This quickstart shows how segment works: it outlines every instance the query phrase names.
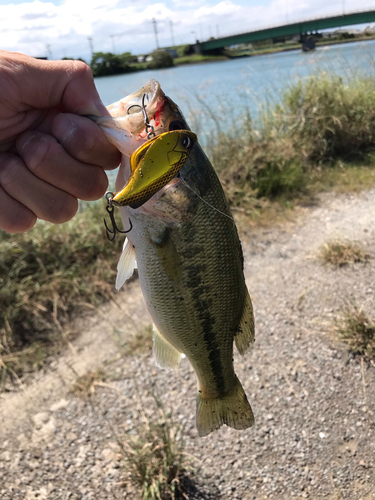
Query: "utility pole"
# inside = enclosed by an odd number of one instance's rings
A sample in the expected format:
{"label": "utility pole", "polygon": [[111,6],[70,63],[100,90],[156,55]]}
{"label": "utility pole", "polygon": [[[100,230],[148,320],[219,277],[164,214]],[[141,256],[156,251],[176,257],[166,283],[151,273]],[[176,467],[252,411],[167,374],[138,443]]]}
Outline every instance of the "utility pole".
{"label": "utility pole", "polygon": [[156,44],[157,49],[159,49],[158,33],[157,28],[157,23],[154,17],[152,20],[154,31],[155,36]]}
{"label": "utility pole", "polygon": [[169,23],[170,29],[171,34],[172,46],[175,46],[174,36],[173,29],[173,23],[170,19]]}
{"label": "utility pole", "polygon": [[113,50],[114,55],[116,53],[115,40],[115,35],[111,35]]}
{"label": "utility pole", "polygon": [[200,40],[202,43],[204,38],[203,36],[202,25],[200,22],[199,24]]}
{"label": "utility pole", "polygon": [[219,26],[217,23],[216,28],[217,38],[220,38],[219,30]]}
{"label": "utility pole", "polygon": [[89,44],[91,52],[91,56],[93,59],[93,55],[94,51],[93,48],[92,37],[88,37]]}
{"label": "utility pole", "polygon": [[49,57],[49,59],[52,59],[51,45],[50,44],[46,44],[47,53]]}

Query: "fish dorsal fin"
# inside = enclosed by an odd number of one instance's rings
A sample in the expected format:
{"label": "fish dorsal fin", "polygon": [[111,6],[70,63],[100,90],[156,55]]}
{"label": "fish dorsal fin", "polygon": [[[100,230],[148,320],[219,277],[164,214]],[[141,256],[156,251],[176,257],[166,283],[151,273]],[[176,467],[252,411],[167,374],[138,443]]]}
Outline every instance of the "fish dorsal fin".
{"label": "fish dorsal fin", "polygon": [[178,367],[182,354],[165,339],[156,328],[154,324],[153,343],[153,349],[156,361],[158,365],[162,368],[173,369]]}
{"label": "fish dorsal fin", "polygon": [[254,319],[253,310],[251,299],[249,294],[247,288],[246,288],[243,311],[241,320],[237,329],[235,339],[235,343],[238,350],[241,355],[245,354],[248,351],[255,339],[254,323]]}
{"label": "fish dorsal fin", "polygon": [[118,272],[116,279],[116,284],[115,286],[117,290],[121,290],[120,289],[126,281],[128,279],[132,276],[135,268],[137,267],[135,250],[128,238],[126,238],[124,244],[123,250],[119,261],[117,267]]}

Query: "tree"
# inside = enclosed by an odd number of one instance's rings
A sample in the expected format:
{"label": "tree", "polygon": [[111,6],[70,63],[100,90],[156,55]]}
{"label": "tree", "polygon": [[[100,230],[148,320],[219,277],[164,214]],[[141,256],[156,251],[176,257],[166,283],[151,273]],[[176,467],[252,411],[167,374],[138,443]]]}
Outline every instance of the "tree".
{"label": "tree", "polygon": [[[99,76],[114,75],[124,73],[130,71],[129,62],[129,57],[123,57],[123,55],[118,55],[111,53],[96,52],[93,55],[90,65],[92,71],[94,76]],[[127,54],[132,54],[128,53],[124,53]]]}
{"label": "tree", "polygon": [[77,60],[85,63],[86,64],[87,64],[86,61],[79,57],[79,58],[63,57],[62,60]]}
{"label": "tree", "polygon": [[174,66],[173,58],[172,57],[168,52],[164,50],[159,49],[154,51],[149,55],[153,58],[152,59],[148,64],[149,69],[154,69],[170,67]]}

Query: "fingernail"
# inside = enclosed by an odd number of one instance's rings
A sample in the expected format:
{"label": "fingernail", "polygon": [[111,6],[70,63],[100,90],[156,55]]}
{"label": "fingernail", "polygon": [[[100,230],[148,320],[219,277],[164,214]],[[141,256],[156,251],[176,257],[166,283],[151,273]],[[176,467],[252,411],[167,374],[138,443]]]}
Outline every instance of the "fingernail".
{"label": "fingernail", "polygon": [[75,132],[77,127],[65,114],[61,114],[56,117],[54,125],[54,134],[57,140],[61,143],[68,141]]}

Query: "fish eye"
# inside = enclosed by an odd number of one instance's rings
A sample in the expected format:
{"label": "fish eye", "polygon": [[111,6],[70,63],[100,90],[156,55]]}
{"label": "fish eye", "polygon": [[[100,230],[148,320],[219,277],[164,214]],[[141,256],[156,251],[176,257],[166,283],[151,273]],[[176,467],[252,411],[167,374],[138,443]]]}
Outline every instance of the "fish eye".
{"label": "fish eye", "polygon": [[128,115],[140,112],[142,110],[141,106],[137,104],[132,104],[134,105],[130,105],[127,109],[127,113]]}
{"label": "fish eye", "polygon": [[169,131],[180,130],[184,130],[186,129],[186,125],[180,120],[173,120],[169,125]]}
{"label": "fish eye", "polygon": [[190,137],[187,136],[183,139],[182,144],[187,150],[191,145],[191,141],[192,142],[190,138]]}

